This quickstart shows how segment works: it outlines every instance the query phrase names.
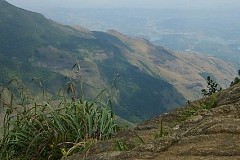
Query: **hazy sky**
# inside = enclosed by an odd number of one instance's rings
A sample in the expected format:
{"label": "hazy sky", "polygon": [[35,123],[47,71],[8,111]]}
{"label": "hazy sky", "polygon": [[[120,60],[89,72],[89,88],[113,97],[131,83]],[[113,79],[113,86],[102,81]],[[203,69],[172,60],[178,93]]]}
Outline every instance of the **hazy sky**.
{"label": "hazy sky", "polygon": [[194,8],[192,9],[201,8],[217,8],[221,9],[226,8],[236,9],[240,9],[240,0],[6,0],[9,2],[17,6],[28,9],[39,8],[52,8],[56,7],[77,8],[105,8],[118,7],[139,8],[171,8],[169,9],[176,8]]}

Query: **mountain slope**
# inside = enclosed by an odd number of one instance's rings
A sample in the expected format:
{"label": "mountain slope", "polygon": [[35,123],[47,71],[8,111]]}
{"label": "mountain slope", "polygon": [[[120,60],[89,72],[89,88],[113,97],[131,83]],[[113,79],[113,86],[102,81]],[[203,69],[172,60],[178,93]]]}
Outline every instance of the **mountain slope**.
{"label": "mountain slope", "polygon": [[[187,160],[200,159],[213,160],[229,160],[227,159],[238,160],[240,157],[240,129],[239,125],[240,121],[240,83],[219,93],[192,103],[180,109],[172,111],[156,117],[139,125],[135,128],[118,134],[112,139],[98,143],[89,150],[87,154],[78,154],[65,158],[65,160],[73,160],[78,159],[84,156],[86,160],[92,160],[101,158],[105,160],[116,159],[124,159],[128,160],[133,159],[142,159]],[[122,145],[122,149],[117,144]]]}
{"label": "mountain slope", "polygon": [[[214,74],[216,81],[225,78],[227,79],[220,83],[225,85],[232,80],[236,69],[231,65],[218,59],[209,59],[205,57],[177,53],[152,45],[149,41],[142,39],[129,37],[115,31],[101,32],[92,32],[80,27],[76,27],[64,26],[53,21],[45,18],[40,14],[28,11],[15,7],[3,0],[0,0],[0,75],[0,83],[7,84],[12,78],[18,78],[36,91],[36,87],[31,80],[35,78],[39,79],[42,83],[46,90],[52,93],[57,92],[60,87],[71,79],[82,82],[85,97],[90,98],[94,97],[100,93],[104,88],[111,88],[106,95],[113,97],[114,110],[119,116],[132,121],[137,121],[150,118],[158,114],[177,107],[185,103],[185,99],[194,99],[200,97],[200,90],[204,87],[205,83],[204,77],[209,74]],[[77,72],[71,68],[76,63],[80,64]],[[219,70],[219,63],[222,67]]]}
{"label": "mountain slope", "polygon": [[183,94],[186,99],[193,100],[201,98],[201,92],[199,92],[201,89],[206,87],[206,77],[210,76],[213,78],[224,88],[228,87],[233,78],[237,76],[237,71],[236,66],[226,61],[216,58],[208,56],[203,56],[198,54],[188,53],[184,53],[174,52],[161,47],[157,47],[153,45],[148,41],[144,39],[134,38],[130,38],[115,31],[109,31],[109,33],[117,37],[123,41],[126,45],[130,46],[132,51],[125,55],[129,62],[137,66],[149,74],[155,76],[159,76],[171,84],[176,88]]}
{"label": "mountain slope", "polygon": [[[84,93],[87,98],[95,96],[105,88],[110,88],[112,84],[115,74],[121,74],[117,80],[115,86],[110,96],[114,95],[114,109],[117,114],[124,118],[136,121],[152,117],[158,113],[166,112],[169,108],[178,106],[185,101],[184,97],[171,85],[165,81],[160,77],[149,75],[127,61],[125,55],[129,47],[116,37],[107,33],[99,32],[92,32],[84,30],[75,29],[68,26],[64,26],[50,20],[46,19],[40,14],[30,12],[13,6],[5,1],[1,0],[0,3],[0,37],[1,41],[0,46],[1,75],[0,82],[5,84],[12,79],[17,77],[29,86],[33,86],[31,82],[32,78],[34,77],[42,81],[43,86],[51,92],[57,91],[61,84],[68,82],[63,78],[66,76],[76,80],[81,80],[83,84]],[[77,73],[71,69],[77,60],[80,69]]]}

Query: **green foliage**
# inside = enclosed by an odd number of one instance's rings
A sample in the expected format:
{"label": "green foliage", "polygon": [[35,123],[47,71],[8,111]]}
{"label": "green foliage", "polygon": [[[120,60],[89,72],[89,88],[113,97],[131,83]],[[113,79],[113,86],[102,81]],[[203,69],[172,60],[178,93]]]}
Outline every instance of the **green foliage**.
{"label": "green foliage", "polygon": [[[240,78],[238,77],[237,76],[234,80],[234,81],[231,82],[230,86],[234,86],[234,85],[239,83],[240,82]],[[240,77],[240,71],[239,69],[238,74]]]}
{"label": "green foliage", "polygon": [[237,76],[234,80],[234,81],[231,82],[230,86],[233,86],[239,83],[240,82],[240,78],[238,77]]}
{"label": "green foliage", "polygon": [[212,80],[210,76],[208,76],[206,82],[207,80],[207,88],[209,89],[202,89],[201,91],[204,96],[208,96],[212,95],[212,94],[222,90],[222,88],[218,85],[220,84],[218,84]]}
{"label": "green foliage", "polygon": [[119,139],[117,139],[116,142],[116,149],[119,151],[127,151],[127,147],[123,141]]}
{"label": "green foliage", "polygon": [[185,110],[181,111],[180,115],[178,119],[179,123],[180,122],[187,120],[190,116],[191,117],[197,113],[198,111],[203,110],[209,110],[213,108],[217,107],[217,95],[215,94],[213,94],[206,99],[198,104],[196,105],[198,106],[190,106],[192,107]]}
{"label": "green foliage", "polygon": [[183,112],[182,111],[178,120],[178,121],[182,122],[180,121],[184,121],[195,114],[196,113],[198,109],[193,108],[185,110]]}
{"label": "green foliage", "polygon": [[159,131],[155,132],[154,137],[156,139],[167,136],[169,133],[166,129],[164,129],[162,120],[161,122]]}
{"label": "green foliage", "polygon": [[[25,159],[60,159],[61,157],[69,155],[76,151],[83,151],[88,148],[96,141],[110,138],[114,132],[116,132],[119,128],[115,121],[115,119],[112,111],[108,109],[104,103],[97,101],[97,96],[94,101],[88,101],[81,99],[69,99],[62,95],[63,99],[53,100],[55,101],[49,100],[45,102],[39,102],[30,98],[26,88],[17,81],[14,80],[10,83],[17,82],[17,86],[8,89],[11,96],[9,102],[2,99],[3,105],[6,109],[3,126],[4,130],[3,136],[0,142],[0,159],[12,159],[16,158]],[[71,85],[69,92],[72,92],[71,95],[76,96]],[[45,97],[44,92],[43,93],[43,97]]]}
{"label": "green foliage", "polygon": [[200,104],[200,109],[205,109],[209,110],[213,108],[217,107],[217,95],[216,94],[212,94],[209,98],[209,99],[206,100]]}

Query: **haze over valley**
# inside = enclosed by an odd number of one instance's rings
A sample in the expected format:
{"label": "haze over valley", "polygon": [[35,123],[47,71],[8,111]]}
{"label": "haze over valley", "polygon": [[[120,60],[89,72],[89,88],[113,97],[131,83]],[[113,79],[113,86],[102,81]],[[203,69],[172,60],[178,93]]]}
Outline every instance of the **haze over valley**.
{"label": "haze over valley", "polygon": [[54,0],[49,2],[21,0],[23,1],[11,0],[9,1],[13,3],[28,9],[34,10],[42,13],[48,17],[64,24],[71,25],[79,25],[92,30],[106,31],[110,29],[113,29],[128,35],[143,37],[155,44],[179,51],[195,52],[199,52],[200,54],[211,55],[232,61],[238,65],[240,60],[239,55],[240,47],[239,32],[240,22],[238,21],[240,4],[238,0],[226,0],[218,1],[214,0],[210,1],[204,0],[197,0],[193,1],[189,0],[169,1],[161,1],[151,0],[147,2],[143,0],[139,2],[133,1],[129,2],[116,0],[111,2],[107,0],[98,2],[93,0],[88,2],[75,1],[73,0],[67,3],[58,0],[58,6]]}
{"label": "haze over valley", "polygon": [[207,55],[211,55],[239,63],[240,58],[239,54],[240,50],[240,34],[239,30],[240,24],[238,20],[239,10],[223,9],[197,9],[195,10],[190,8],[184,9],[160,9],[128,8],[100,9],[81,9],[55,8],[53,9],[44,9],[40,11],[50,18],[65,24],[72,25],[80,25],[92,30],[96,30],[105,31],[109,29],[114,29],[126,34],[139,37],[143,37],[149,40],[155,44],[179,51],[198,52]]}

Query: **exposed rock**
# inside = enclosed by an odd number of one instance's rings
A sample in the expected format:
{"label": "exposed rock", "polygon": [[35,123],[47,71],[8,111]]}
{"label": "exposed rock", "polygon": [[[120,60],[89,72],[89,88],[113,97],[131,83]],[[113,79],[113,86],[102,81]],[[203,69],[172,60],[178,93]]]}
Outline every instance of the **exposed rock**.
{"label": "exposed rock", "polygon": [[[129,131],[125,131],[120,133],[113,138],[105,142],[101,142],[95,145],[93,148],[100,148],[95,150],[91,149],[86,159],[126,159],[130,160],[145,159],[184,160],[217,160],[240,159],[240,84],[232,87],[212,97],[206,98],[192,103],[185,107],[157,117],[141,124],[134,129]],[[120,151],[115,147],[114,147],[117,140],[121,140],[126,149],[125,151]],[[84,159],[82,154],[76,154],[65,159],[67,160]]]}

